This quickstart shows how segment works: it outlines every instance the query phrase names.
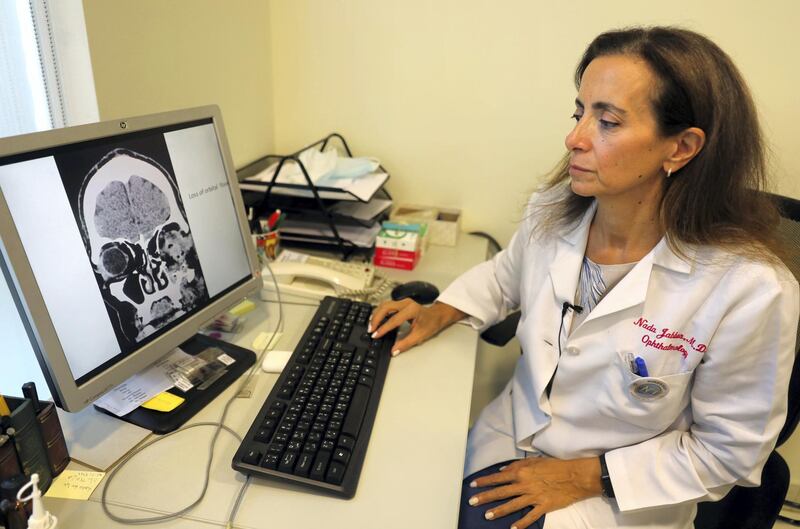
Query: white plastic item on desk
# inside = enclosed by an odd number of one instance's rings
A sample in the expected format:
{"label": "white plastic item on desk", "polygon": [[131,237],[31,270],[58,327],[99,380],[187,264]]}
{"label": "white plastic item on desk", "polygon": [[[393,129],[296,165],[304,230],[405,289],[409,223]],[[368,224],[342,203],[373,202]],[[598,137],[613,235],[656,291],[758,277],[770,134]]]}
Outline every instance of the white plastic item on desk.
{"label": "white plastic item on desk", "polygon": [[272,350],[267,353],[262,363],[262,370],[269,373],[281,373],[288,361],[293,351],[277,350]]}
{"label": "white plastic item on desk", "polygon": [[[31,474],[31,480],[17,492],[17,500],[23,502],[32,500],[32,514],[28,520],[28,529],[55,529],[57,526],[57,518],[47,511],[45,509],[41,498],[42,494],[38,487],[39,477],[37,473]],[[22,497],[23,492],[30,487],[32,493],[27,497]]]}

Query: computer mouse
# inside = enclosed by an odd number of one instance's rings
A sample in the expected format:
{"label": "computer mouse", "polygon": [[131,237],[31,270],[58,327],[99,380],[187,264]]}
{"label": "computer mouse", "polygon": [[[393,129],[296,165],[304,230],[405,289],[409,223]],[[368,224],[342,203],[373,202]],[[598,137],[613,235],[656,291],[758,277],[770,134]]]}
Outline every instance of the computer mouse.
{"label": "computer mouse", "polygon": [[420,304],[428,304],[433,303],[439,294],[438,288],[433,284],[421,281],[412,281],[397,286],[392,290],[391,295],[392,299],[396,301],[406,298],[410,298]]}

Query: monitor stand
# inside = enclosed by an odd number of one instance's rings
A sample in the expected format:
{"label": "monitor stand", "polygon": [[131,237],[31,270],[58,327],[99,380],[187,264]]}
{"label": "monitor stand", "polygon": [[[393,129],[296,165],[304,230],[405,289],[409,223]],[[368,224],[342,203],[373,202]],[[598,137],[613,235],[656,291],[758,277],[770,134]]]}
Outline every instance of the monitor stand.
{"label": "monitor stand", "polygon": [[140,407],[122,417],[118,417],[95,405],[95,409],[159,434],[169,433],[180,427],[233,383],[255,363],[256,356],[253,351],[219,340],[198,333],[179,347],[190,355],[195,355],[210,347],[217,347],[235,360],[218,379],[209,386],[201,390],[195,387],[186,392],[174,387],[167,391],[185,399],[178,407],[169,412],[161,412]]}

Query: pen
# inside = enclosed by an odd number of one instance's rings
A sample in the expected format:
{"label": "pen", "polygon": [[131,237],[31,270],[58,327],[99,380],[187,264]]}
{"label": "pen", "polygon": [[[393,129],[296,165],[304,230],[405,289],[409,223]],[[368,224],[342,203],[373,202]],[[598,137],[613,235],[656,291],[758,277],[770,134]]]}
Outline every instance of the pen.
{"label": "pen", "polygon": [[11,412],[9,407],[5,399],[1,394],[0,396],[0,416],[7,416],[11,415]]}
{"label": "pen", "polygon": [[640,357],[636,357],[635,361],[637,369],[636,372],[640,377],[648,377],[649,375],[646,365],[645,360]]}

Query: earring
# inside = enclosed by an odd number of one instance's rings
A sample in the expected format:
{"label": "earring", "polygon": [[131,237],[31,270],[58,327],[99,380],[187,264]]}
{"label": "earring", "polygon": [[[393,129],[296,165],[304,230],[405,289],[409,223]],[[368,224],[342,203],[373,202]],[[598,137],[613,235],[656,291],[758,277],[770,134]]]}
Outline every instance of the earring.
{"label": "earring", "polygon": [[672,168],[669,168],[667,171],[666,177],[667,179],[671,177],[672,172]]}

